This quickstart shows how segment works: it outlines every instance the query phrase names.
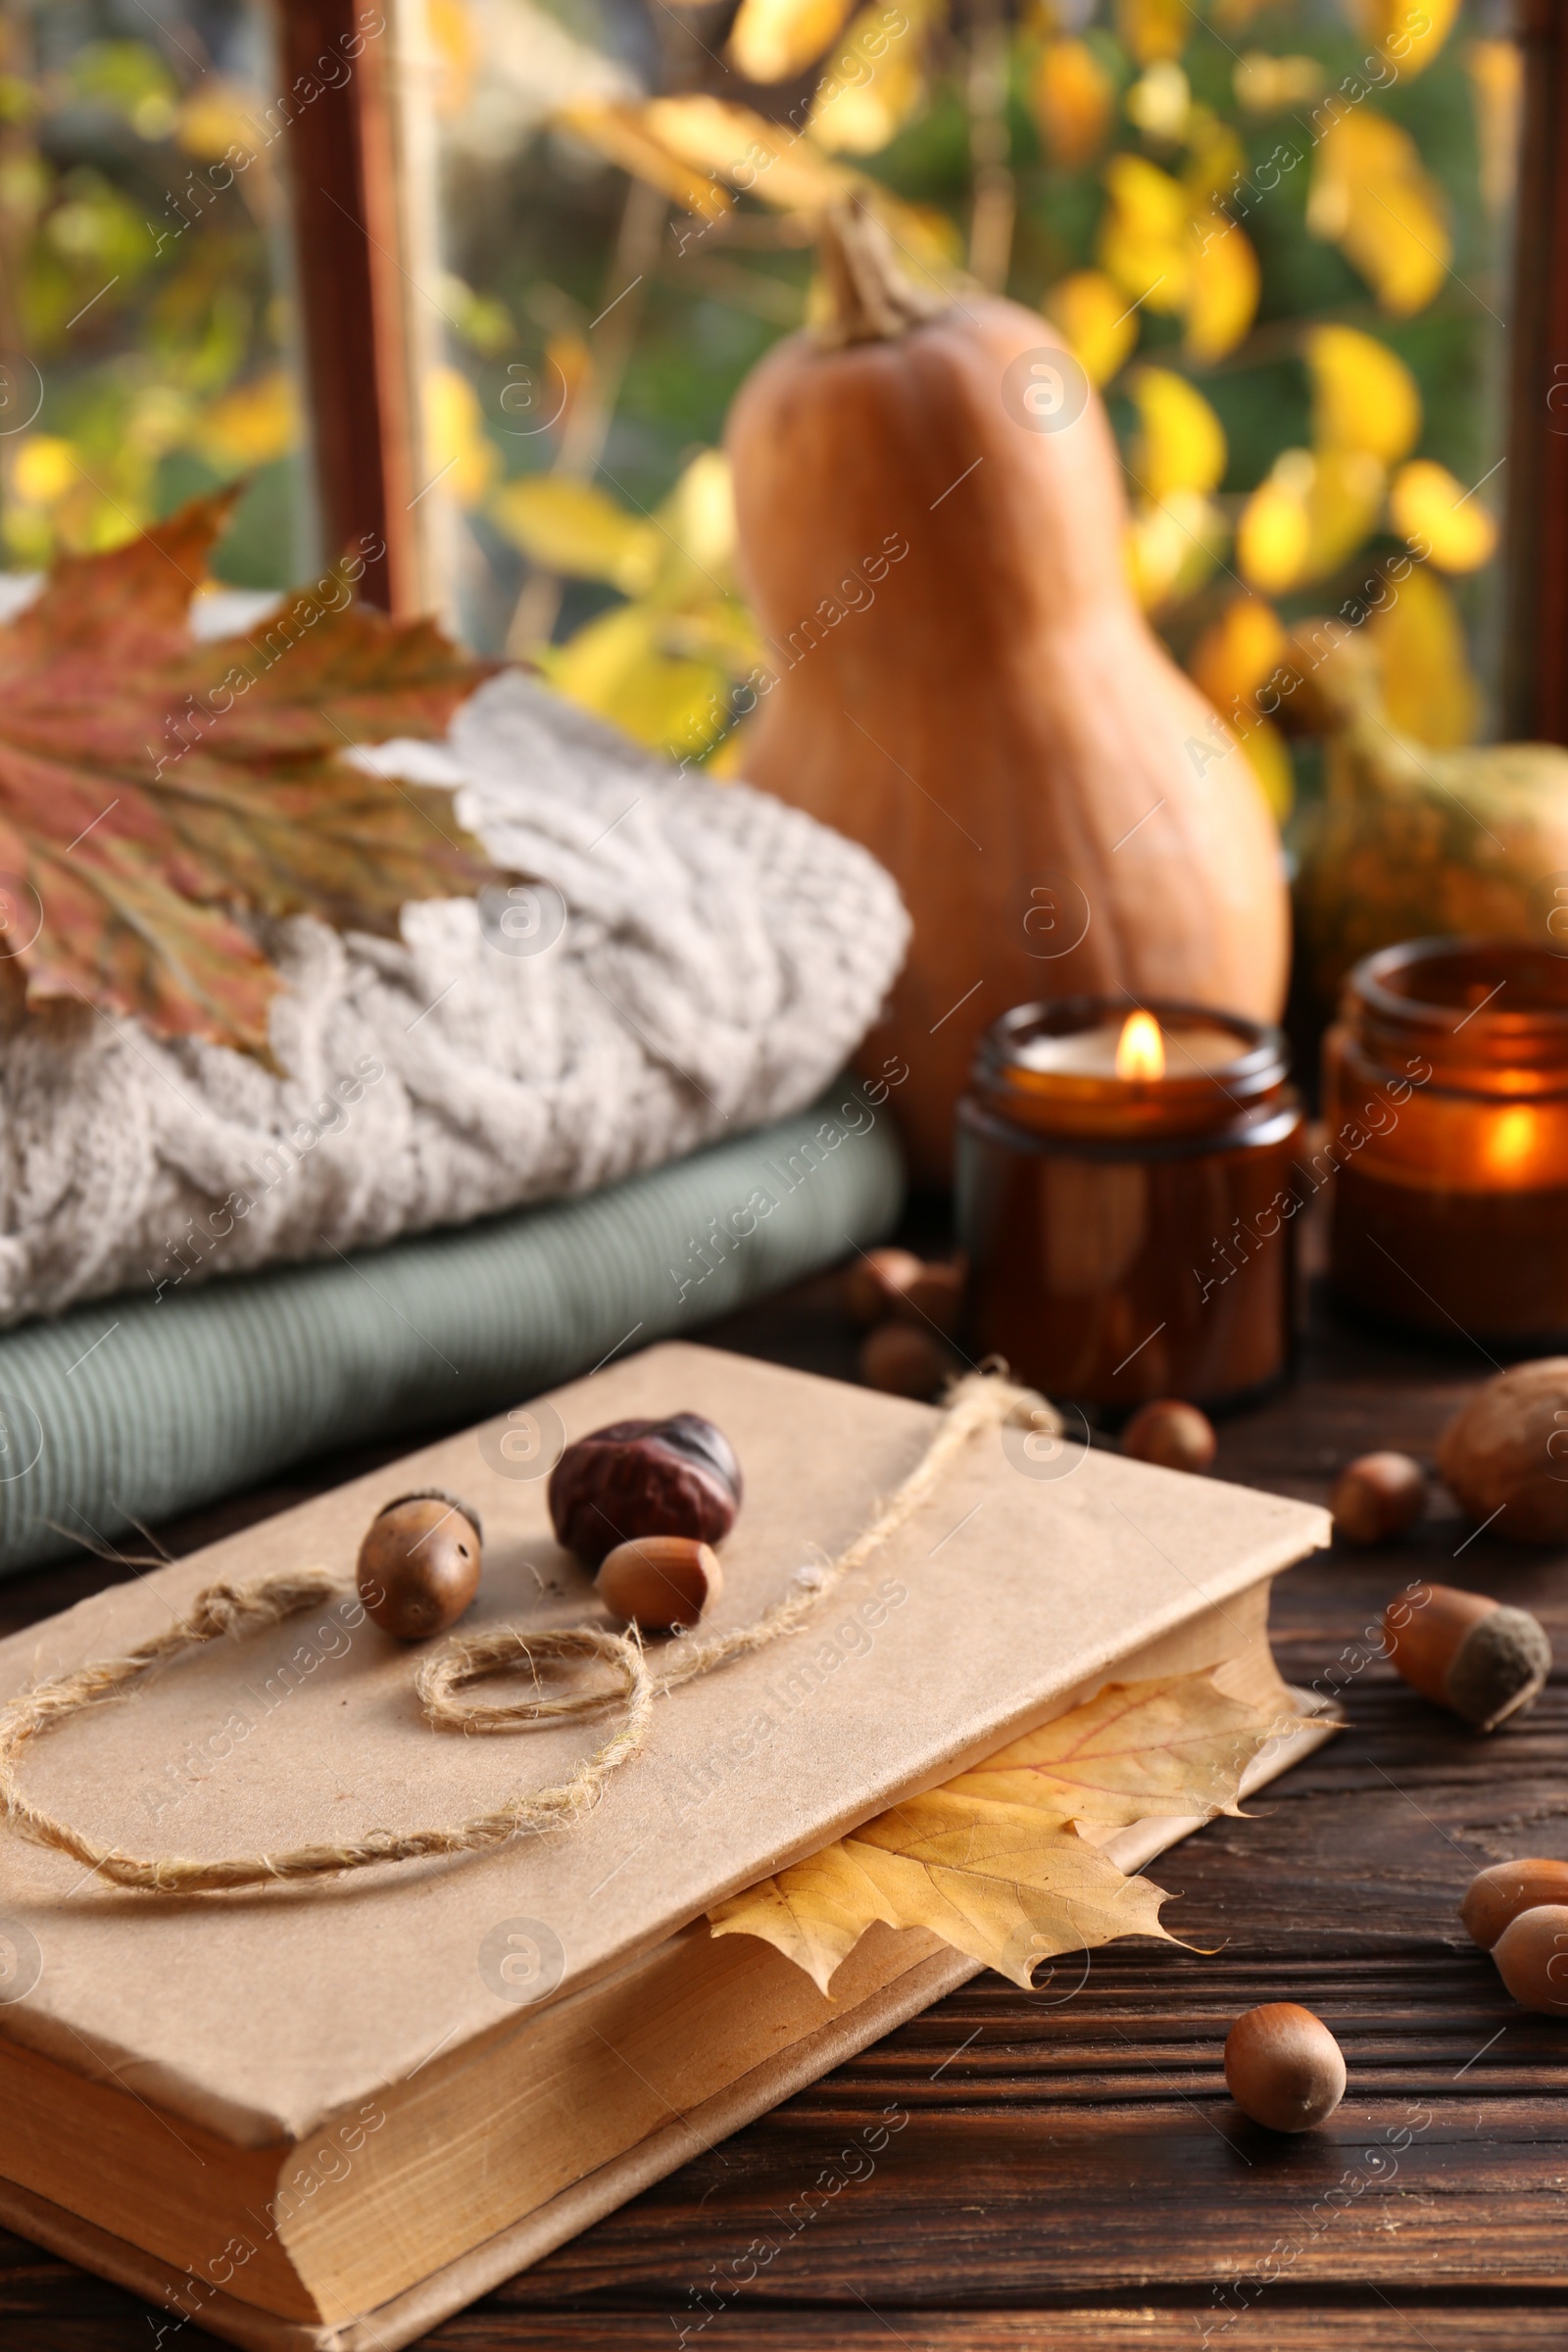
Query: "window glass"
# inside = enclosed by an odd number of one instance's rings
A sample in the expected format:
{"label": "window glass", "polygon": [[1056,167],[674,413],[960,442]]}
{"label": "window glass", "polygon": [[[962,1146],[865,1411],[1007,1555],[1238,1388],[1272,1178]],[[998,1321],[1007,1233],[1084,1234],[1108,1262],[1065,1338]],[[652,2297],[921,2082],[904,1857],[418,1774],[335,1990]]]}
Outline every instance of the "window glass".
{"label": "window glass", "polygon": [[735,685],[754,658],[751,622],[734,585],[720,428],[734,389],[766,347],[808,314],[813,215],[835,191],[868,187],[912,270],[1000,287],[1053,318],[1107,400],[1124,455],[1131,514],[1126,559],[1151,618],[1243,736],[1262,788],[1283,817],[1313,773],[1313,751],[1292,751],[1266,710],[1287,625],[1310,613],[1339,612],[1377,639],[1391,715],[1427,744],[1461,744],[1493,725],[1509,241],[1521,64],[1490,0],[1029,0],[1017,13],[926,0],[429,0],[440,203],[442,359],[428,384],[432,431],[453,514],[452,574],[464,625],[484,645],[536,656],[565,691],[676,756],[737,762]]}
{"label": "window glass", "polygon": [[284,586],[304,559],[300,398],[291,357],[283,162],[288,148],[262,9],[234,0],[11,0],[0,14],[0,525],[8,566],[33,569],[60,551],[109,548],[189,497],[243,475],[249,484],[214,562],[219,576],[240,586]]}

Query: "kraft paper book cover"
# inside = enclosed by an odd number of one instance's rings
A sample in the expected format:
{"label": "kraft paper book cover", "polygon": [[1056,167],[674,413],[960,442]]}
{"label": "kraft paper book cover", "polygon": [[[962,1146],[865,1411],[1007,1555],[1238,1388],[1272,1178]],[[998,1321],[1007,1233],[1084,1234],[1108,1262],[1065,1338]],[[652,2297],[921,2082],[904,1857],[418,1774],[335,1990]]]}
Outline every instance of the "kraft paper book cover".
{"label": "kraft paper book cover", "polygon": [[[256,2345],[400,2343],[972,1973],[975,1965],[921,1932],[872,1930],[824,1995],[767,1944],[707,1934],[708,1909],[1083,1700],[1108,1678],[1227,1663],[1228,1688],[1280,1691],[1265,1635],[1268,1580],[1329,1537],[1326,1513],[1285,1498],[1068,1446],[1046,1468],[994,1429],[966,1446],[925,1502],[799,1632],[658,1699],[647,1745],[571,1828],[473,1855],[229,1893],[166,1896],[109,1886],[67,1857],[0,1829],[0,1922],[12,1969],[0,2033],[0,2219],[150,2294],[184,2272],[201,2279],[198,2325]],[[516,1475],[500,1421],[448,1440],[178,1562],[104,1592],[0,1645],[0,1696],[149,1638],[212,1583],[318,1566],[343,1580],[343,1597],[239,1642],[225,1639],[27,1748],[23,1773],[32,1800],[132,1853],[218,1856],[460,1820],[564,1776],[606,1735],[594,1720],[485,1738],[433,1732],[413,1693],[414,1653],[367,1622],[351,1590],[359,1543],[374,1511],[409,1489],[439,1485],[472,1501],[484,1520],[484,1578],[463,1629],[512,1621],[538,1630],[603,1618],[588,1573],[555,1544],[542,1475]],[[933,1408],[692,1345],[665,1345],[566,1387],[528,1409],[560,1443],[622,1418],[694,1410],[716,1422],[736,1447],[747,1485],[711,1627],[750,1624],[814,1560],[836,1556],[922,1457],[939,1417]],[[1133,1870],[1193,1824],[1151,1823],[1118,1835],[1114,1858]]]}

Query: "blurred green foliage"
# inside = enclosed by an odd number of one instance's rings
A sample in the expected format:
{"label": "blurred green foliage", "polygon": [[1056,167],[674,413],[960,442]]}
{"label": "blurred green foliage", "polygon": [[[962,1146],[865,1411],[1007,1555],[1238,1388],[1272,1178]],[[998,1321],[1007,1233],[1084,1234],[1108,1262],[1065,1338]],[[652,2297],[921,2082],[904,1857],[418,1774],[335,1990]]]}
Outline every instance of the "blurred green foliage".
{"label": "blurred green foliage", "polygon": [[0,13],[0,339],[5,373],[0,437],[0,530],[7,564],[32,568],[61,551],[111,547],[185,498],[245,473],[251,484],[215,564],[235,585],[285,586],[299,564],[299,423],[277,263],[284,195],[263,122],[270,74],[263,16],[239,0],[195,0],[151,11],[113,0],[62,0],[30,7],[10,0]]}
{"label": "blurred green foliage", "polygon": [[[470,20],[466,70],[457,29],[444,114],[446,259],[456,278],[514,322],[513,342],[481,362],[455,342],[503,469],[471,513],[470,622],[493,643],[553,643],[557,677],[613,717],[662,712],[663,748],[706,753],[721,742],[741,645],[689,680],[690,700],[653,693],[651,663],[691,662],[690,616],[667,612],[621,635],[626,669],[572,652],[618,600],[586,533],[579,559],[532,522],[535,478],[570,477],[630,516],[658,510],[699,451],[717,445],[732,393],[763,349],[808,315],[812,171],[866,185],[923,267],[972,273],[1052,318],[1105,394],[1130,466],[1133,576],[1156,625],[1242,732],[1276,809],[1289,806],[1292,762],[1249,702],[1286,624],[1353,597],[1378,566],[1415,545],[1423,566],[1384,649],[1400,713],[1431,740],[1460,741],[1484,726],[1495,616],[1492,469],[1499,459],[1519,58],[1488,0],[1104,0],[1096,8],[1030,0],[1008,15],[893,0],[827,26],[818,0],[744,0],[674,15],[651,0],[527,8],[576,56],[576,80],[560,56],[505,158],[472,137],[478,15],[452,0],[447,21]],[[891,65],[860,95],[885,91],[886,136],[846,151],[819,97],[871,22],[906,24],[918,69],[895,90]],[[505,432],[494,386],[519,361],[534,372],[540,420],[566,397],[552,429]],[[750,32],[786,54],[796,29],[800,66],[766,84],[736,72]],[[1139,488],[1153,442],[1164,487],[1156,497]],[[778,167],[756,170],[758,140],[783,138]],[[682,176],[720,198],[710,221]],[[1212,425],[1224,438],[1220,471],[1207,467]]]}

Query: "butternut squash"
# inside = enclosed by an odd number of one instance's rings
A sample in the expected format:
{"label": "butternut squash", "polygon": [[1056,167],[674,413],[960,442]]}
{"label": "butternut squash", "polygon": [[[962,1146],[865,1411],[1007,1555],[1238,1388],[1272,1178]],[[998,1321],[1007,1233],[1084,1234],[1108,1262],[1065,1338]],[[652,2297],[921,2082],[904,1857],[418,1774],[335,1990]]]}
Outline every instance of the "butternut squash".
{"label": "butternut squash", "polygon": [[899,275],[885,230],[860,208],[828,215],[820,236],[826,316],[765,356],[736,395],[728,424],[743,572],[770,645],[743,764],[748,777],[864,844],[898,879],[914,922],[910,956],[867,1055],[901,1054],[911,1074],[892,1097],[918,1177],[947,1180],[955,1111],[980,1032],[1016,1003],[1087,992],[1179,1000],[1276,1018],[1286,986],[1290,914],[1277,833],[1245,756],[1137,610],[1124,565],[1125,505],[1116,451],[1100,399],[1041,316],[1001,298],[927,296]]}

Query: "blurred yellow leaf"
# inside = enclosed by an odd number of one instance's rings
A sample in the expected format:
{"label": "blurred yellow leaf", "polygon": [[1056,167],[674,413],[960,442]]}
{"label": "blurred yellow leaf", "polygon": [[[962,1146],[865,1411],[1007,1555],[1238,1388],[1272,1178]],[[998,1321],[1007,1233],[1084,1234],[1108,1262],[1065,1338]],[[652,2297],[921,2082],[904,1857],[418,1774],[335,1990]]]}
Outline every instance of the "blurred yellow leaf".
{"label": "blurred yellow leaf", "polygon": [[1260,294],[1260,272],[1255,250],[1241,228],[1220,214],[1199,219],[1193,225],[1184,348],[1192,358],[1210,364],[1228,355],[1248,335]]}
{"label": "blurred yellow leaf", "polygon": [[1419,550],[1424,541],[1426,558],[1445,571],[1467,572],[1489,562],[1497,544],[1497,527],[1491,514],[1443,466],[1429,460],[1415,460],[1401,467],[1395,478],[1389,500],[1394,526]]}
{"label": "blurred yellow leaf", "polygon": [[1181,67],[1169,59],[1160,59],[1152,64],[1127,92],[1124,108],[1128,118],[1147,138],[1172,145],[1184,138],[1192,110],[1191,84]]}
{"label": "blurred yellow leaf", "polygon": [[735,517],[729,460],[718,450],[704,450],[689,464],[658,514],[657,521],[683,555],[704,573],[722,573],[728,570],[735,545]]}
{"label": "blurred yellow leaf", "polygon": [[423,20],[434,69],[432,96],[435,112],[442,122],[452,121],[464,112],[472,96],[484,56],[481,32],[468,0],[422,0]]}
{"label": "blurred yellow leaf", "polygon": [[1395,64],[1402,80],[1412,78],[1424,71],[1440,53],[1457,17],[1461,0],[1347,0],[1347,13],[1356,30],[1373,43],[1377,55]]}
{"label": "blurred yellow leaf", "polygon": [[1421,397],[1413,374],[1387,345],[1359,331],[1334,323],[1311,327],[1304,342],[1313,387],[1313,432],[1319,449],[1364,450],[1390,466],[1402,457],[1419,437],[1422,419]]}
{"label": "blurred yellow leaf", "polygon": [[1227,445],[1223,429],[1212,408],[1186,378],[1168,369],[1150,367],[1139,369],[1130,387],[1142,426],[1132,454],[1132,470],[1143,493],[1158,505],[1178,490],[1208,492],[1218,487],[1227,464]]}
{"label": "blurred yellow leaf", "polygon": [[431,369],[423,382],[425,416],[432,488],[439,484],[441,495],[469,510],[479,505],[502,468],[499,451],[486,434],[478,397],[468,378],[448,365]]}
{"label": "blurred yellow leaf", "polygon": [[[544,385],[531,395],[542,403],[544,417],[553,417],[557,433],[563,433],[576,404],[592,386],[594,374],[591,349],[585,336],[573,329],[564,329],[549,335],[545,347]],[[525,396],[531,389],[524,383]],[[525,400],[523,414],[529,413]]]}
{"label": "blurred yellow leaf", "polygon": [[769,122],[747,107],[705,96],[653,99],[642,111],[646,129],[678,159],[728,179],[733,186],[781,209],[817,210],[857,187],[857,174],[835,163],[788,125]]}
{"label": "blurred yellow leaf", "polygon": [[896,13],[874,0],[853,22],[846,44],[832,52],[808,122],[811,136],[824,151],[867,154],[878,153],[915,113],[925,97],[925,48],[927,31],[940,11],[940,0],[906,0]]}
{"label": "blurred yellow leaf", "polygon": [[1317,59],[1302,55],[1278,56],[1253,50],[1238,58],[1233,69],[1233,86],[1238,104],[1247,112],[1259,115],[1309,104],[1325,86],[1326,71]]}
{"label": "blurred yellow leaf", "polygon": [[232,145],[250,153],[263,143],[255,127],[254,110],[245,89],[209,73],[179,104],[173,127],[176,142],[183,152],[206,162],[224,158]]}
{"label": "blurred yellow leaf", "polygon": [[1103,146],[1111,122],[1115,103],[1115,84],[1089,43],[1077,38],[1056,38],[1046,43],[1028,85],[1028,102],[1051,160],[1064,169],[1078,169],[1092,160]]}
{"label": "blurred yellow leaf", "polygon": [[1248,169],[1246,150],[1234,127],[1206,105],[1195,104],[1189,112],[1185,139],[1189,156],[1180,175],[1195,220],[1223,208],[1222,200],[1234,191]]}
{"label": "blurred yellow leaf", "polygon": [[1269,719],[1258,717],[1250,721],[1248,730],[1241,740],[1241,748],[1259,785],[1266,803],[1277,823],[1283,826],[1293,809],[1295,795],[1294,768],[1289,746],[1281,730]]}
{"label": "blurred yellow leaf", "polygon": [[711,221],[731,209],[732,196],[708,173],[692,171],[691,164],[652,131],[644,119],[647,109],[630,103],[581,99],[559,108],[555,121],[620,168],[659,188],[694,215]]}
{"label": "blurred yellow leaf", "polygon": [[1057,326],[1067,346],[1093,383],[1100,387],[1111,380],[1136,347],[1139,331],[1137,314],[1120,289],[1099,270],[1080,270],[1062,278],[1049,291],[1042,305],[1043,314]]}
{"label": "blurred yellow leaf", "polygon": [[1227,532],[1223,513],[1213,500],[1195,490],[1177,489],[1162,502],[1135,501],[1129,528],[1126,553],[1129,574],[1136,597],[1146,612],[1181,602],[1210,575],[1223,555]]}
{"label": "blurred yellow leaf", "polygon": [[1187,0],[1118,0],[1115,13],[1118,35],[1141,67],[1159,61],[1179,59],[1199,20]]}
{"label": "blurred yellow leaf", "polygon": [[961,275],[965,246],[963,236],[949,215],[936,205],[905,203],[871,180],[861,184],[867,199],[893,238],[903,263],[937,285],[948,285]]}
{"label": "blurred yellow leaf", "polygon": [[734,728],[725,736],[716,749],[703,763],[703,772],[709,778],[723,782],[745,778],[749,749],[749,729],[743,725]]}
{"label": "blurred yellow leaf", "polygon": [[[122,446],[148,460],[157,460],[193,437],[198,414],[195,404],[183,388],[169,382],[152,382],[139,388],[122,418]],[[107,487],[99,475],[98,487]]]}
{"label": "blurred yellow leaf", "polygon": [[296,446],[300,430],[299,410],[293,378],[285,369],[277,368],[230,390],[210,405],[200,417],[194,437],[196,449],[219,470],[237,470],[274,461]]}
{"label": "blurred yellow leaf", "polygon": [[1186,305],[1193,249],[1188,195],[1181,183],[1142,157],[1122,152],[1109,159],[1103,174],[1110,198],[1100,232],[1099,255],[1102,267],[1130,299],[1158,314],[1176,314]]}
{"label": "blurred yellow leaf", "polygon": [[725,594],[687,603],[682,610],[666,613],[665,651],[712,662],[733,678],[741,680],[763,659],[762,641],[755,619],[738,596]]}
{"label": "blurred yellow leaf", "polygon": [[27,434],[19,441],[13,461],[11,488],[15,497],[28,504],[40,507],[51,507],[75,485],[81,474],[70,442],[54,434]]}
{"label": "blurred yellow leaf", "polygon": [[1291,641],[1274,608],[1259,598],[1245,595],[1235,598],[1197,642],[1188,663],[1189,674],[1226,719],[1250,700],[1286,658]]}
{"label": "blurred yellow leaf", "polygon": [[717,664],[670,656],[663,651],[663,617],[642,604],[627,604],[590,621],[564,645],[540,649],[534,655],[542,670],[567,699],[612,720],[637,740],[657,750],[698,756],[724,731],[728,716],[729,682]]}
{"label": "blurred yellow leaf", "polygon": [[1463,54],[1474,97],[1479,157],[1479,184],[1484,207],[1493,219],[1505,215],[1514,197],[1523,97],[1523,54],[1515,40],[1483,38],[1467,42]]}
{"label": "blurred yellow leaf", "polygon": [[1238,559],[1245,578],[1267,594],[1280,594],[1335,571],[1367,538],[1381,511],[1387,478],[1382,463],[1365,450],[1287,450],[1278,457],[1267,480],[1250,496],[1237,529]]}
{"label": "blurred yellow leaf", "polygon": [[1387,485],[1387,472],[1381,462],[1366,451],[1330,449],[1317,453],[1311,460],[1311,476],[1306,499],[1311,535],[1304,576],[1314,580],[1331,574],[1366,540],[1377,522]]}
{"label": "blurred yellow leaf", "polygon": [[1236,529],[1237,564],[1246,580],[1266,594],[1283,594],[1295,587],[1307,573],[1313,528],[1307,503],[1312,477],[1311,459],[1305,451],[1290,451],[1279,460],[1269,477],[1250,494]]}
{"label": "blurred yellow leaf", "polygon": [[1422,565],[1415,565],[1396,590],[1395,598],[1366,624],[1381,658],[1383,697],[1391,724],[1400,732],[1436,749],[1451,748],[1474,740],[1481,713],[1481,694],[1469,662],[1463,629],[1450,595]]}
{"label": "blurred yellow leaf", "polygon": [[648,519],[628,514],[601,490],[563,474],[534,474],[514,479],[498,489],[488,509],[497,525],[533,563],[550,571],[611,582],[628,594],[639,594],[650,584],[659,563],[659,535]]}
{"label": "blurred yellow leaf", "polygon": [[1410,316],[1422,309],[1439,290],[1452,256],[1442,192],[1423,167],[1415,143],[1404,130],[1365,104],[1331,122],[1315,148],[1306,218],[1309,229],[1320,238],[1337,243],[1392,316]]}
{"label": "blurred yellow leaf", "polygon": [[727,56],[738,71],[753,82],[769,83],[793,77],[821,55],[844,26],[853,0],[742,0],[727,42]]}

